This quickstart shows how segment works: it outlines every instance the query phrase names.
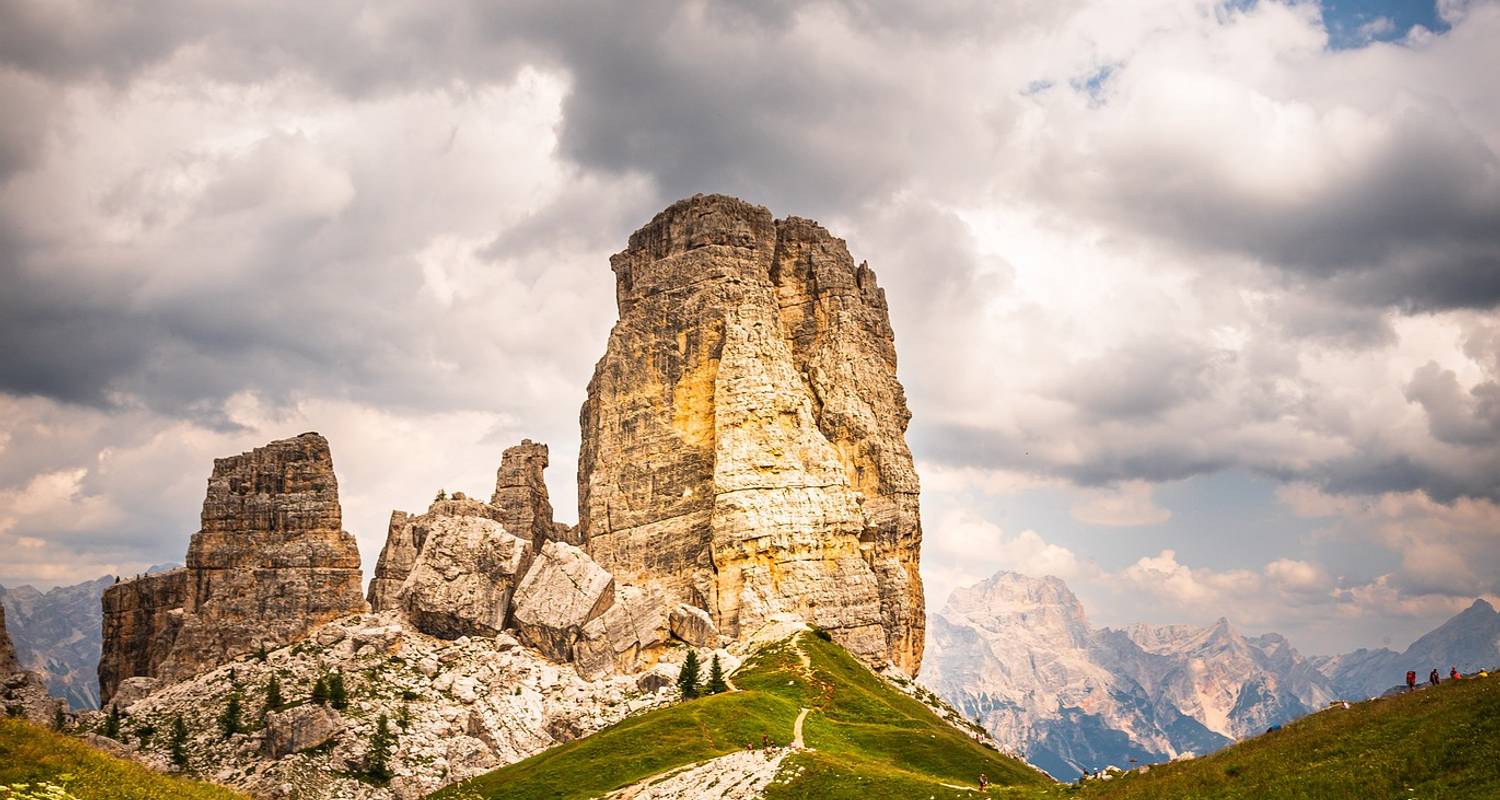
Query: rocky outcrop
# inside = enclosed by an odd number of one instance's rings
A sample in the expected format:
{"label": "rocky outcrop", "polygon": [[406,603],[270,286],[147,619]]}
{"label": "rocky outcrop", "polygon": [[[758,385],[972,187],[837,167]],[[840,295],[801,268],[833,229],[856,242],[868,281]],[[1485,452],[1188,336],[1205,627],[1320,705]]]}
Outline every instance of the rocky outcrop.
{"label": "rocky outcrop", "polygon": [[614,578],[578,548],[561,542],[548,542],[539,553],[515,593],[512,619],[522,639],[554,661],[565,662],[573,660],[575,644],[583,633],[584,627],[607,611],[616,599]]}
{"label": "rocky outcrop", "polygon": [[393,511],[389,524],[386,542],[379,556],[368,593],[368,601],[372,610],[379,611],[400,608],[400,590],[415,566],[434,523],[440,519],[472,517],[501,522],[501,512],[490,504],[456,493],[451,497],[441,496],[433,502],[424,514],[414,515],[401,511]]}
{"label": "rocky outcrop", "polygon": [[[296,641],[330,620],[364,610],[359,555],[354,538],[344,530],[328,440],[315,433],[306,433],[232,457],[216,459],[202,510],[200,530],[191,537],[184,570],[113,586],[105,595],[105,640],[101,662],[101,696],[106,699],[120,679],[142,674],[171,683],[260,648]],[[170,607],[177,590],[182,596],[177,610]]]}
{"label": "rocky outcrop", "polygon": [[[489,503],[455,493],[451,498],[441,495],[423,515],[412,515],[402,511],[393,512],[389,525],[386,542],[379,557],[369,589],[368,598],[371,609],[378,611],[403,607],[402,591],[429,540],[429,534],[438,521],[447,518],[481,518],[499,523],[506,533],[525,541],[530,545],[529,554],[535,554],[549,541],[576,543],[576,529],[554,522],[543,473],[548,465],[548,446],[528,440],[505,450],[497,474],[495,490]],[[435,630],[429,630],[436,635],[445,635]]]}
{"label": "rocky outcrop", "polygon": [[884,297],[867,265],[855,266],[843,242],[807,219],[774,220],[766,209],[723,196],[696,196],[669,207],[631,237],[627,249],[613,257],[619,315],[581,411],[582,441],[579,467],[580,535],[593,558],[621,582],[657,592],[669,607],[681,602],[708,610],[719,632],[735,637],[780,611],[800,614],[865,659],[914,673],[920,665],[925,621],[918,563],[921,537],[917,480],[903,435],[910,416],[895,371],[895,355]]}
{"label": "rocky outcrop", "polygon": [[183,617],[188,575],[186,569],[144,575],[117,583],[106,589],[102,596],[102,638],[98,677],[101,705],[109,704],[122,680],[135,676],[152,677],[159,675],[161,665],[171,650]]}
{"label": "rocky outcrop", "polygon": [[547,541],[561,541],[576,545],[581,543],[576,529],[553,521],[553,513],[544,479],[544,471],[549,463],[548,446],[525,439],[519,444],[503,451],[501,466],[497,469],[496,485],[490,504],[498,510],[498,519],[512,535],[530,538],[535,552],[539,551]]}
{"label": "rocky outcrop", "polygon": [[399,591],[399,604],[416,627],[432,635],[451,639],[466,635],[492,636],[505,629],[513,590],[532,560],[532,543],[507,533],[500,523],[480,516],[436,516],[426,528],[423,545],[412,569]]}

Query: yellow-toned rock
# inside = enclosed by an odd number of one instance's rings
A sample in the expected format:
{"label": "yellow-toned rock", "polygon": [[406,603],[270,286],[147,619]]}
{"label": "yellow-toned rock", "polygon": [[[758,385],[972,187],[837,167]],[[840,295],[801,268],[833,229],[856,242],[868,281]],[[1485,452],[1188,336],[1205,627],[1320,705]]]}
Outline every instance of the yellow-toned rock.
{"label": "yellow-toned rock", "polygon": [[792,612],[824,628],[862,658],[914,673],[920,664],[925,614],[918,565],[921,537],[917,480],[903,435],[910,417],[895,371],[895,354],[885,301],[868,266],[855,266],[843,242],[807,219],[774,220],[768,210],[733,198],[701,195],[674,204],[633,235],[626,250],[612,257],[620,316],[590,384],[581,419],[578,532],[592,558],[621,583],[650,589],[671,605],[684,603],[708,610],[720,633],[736,638],[774,614]]}

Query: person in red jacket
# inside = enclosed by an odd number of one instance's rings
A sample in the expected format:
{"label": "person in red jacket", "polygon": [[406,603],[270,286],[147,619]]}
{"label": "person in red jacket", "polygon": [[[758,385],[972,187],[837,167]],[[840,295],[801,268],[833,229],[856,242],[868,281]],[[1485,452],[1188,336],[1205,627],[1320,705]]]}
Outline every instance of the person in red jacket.
{"label": "person in red jacket", "polygon": [[1406,684],[1409,691],[1415,690],[1417,675],[1414,670],[1409,670],[1406,674]]}
{"label": "person in red jacket", "polygon": [[1456,665],[1450,668],[1450,679],[1455,680],[1461,680],[1463,677],[1461,673],[1456,669]]}

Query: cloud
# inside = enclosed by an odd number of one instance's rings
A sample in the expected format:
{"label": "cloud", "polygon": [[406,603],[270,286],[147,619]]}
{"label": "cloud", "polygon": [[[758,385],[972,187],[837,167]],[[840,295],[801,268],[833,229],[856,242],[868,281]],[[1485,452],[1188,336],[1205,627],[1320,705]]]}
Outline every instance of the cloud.
{"label": "cloud", "polygon": [[1094,525],[1127,527],[1153,525],[1167,521],[1172,516],[1170,511],[1154,504],[1152,484],[1142,481],[1129,481],[1112,488],[1085,490],[1076,497],[1070,509],[1072,516],[1079,521]]}

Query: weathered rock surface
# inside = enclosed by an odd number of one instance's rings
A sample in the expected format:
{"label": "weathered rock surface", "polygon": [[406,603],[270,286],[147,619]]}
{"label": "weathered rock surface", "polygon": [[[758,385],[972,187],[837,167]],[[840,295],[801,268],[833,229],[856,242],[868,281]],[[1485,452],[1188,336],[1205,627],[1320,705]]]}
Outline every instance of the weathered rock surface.
{"label": "weathered rock surface", "polygon": [[505,628],[513,590],[532,560],[531,542],[509,534],[498,522],[476,516],[437,516],[429,525],[418,558],[399,592],[400,605],[414,625],[428,634],[450,639],[466,635],[494,636]]}
{"label": "weathered rock surface", "polygon": [[910,415],[895,373],[895,355],[884,297],[867,265],[855,266],[843,242],[807,219],[773,220],[768,210],[725,196],[697,196],[674,204],[633,235],[626,250],[612,257],[620,316],[592,380],[581,415],[582,441],[579,466],[580,534],[593,558],[621,582],[658,593],[669,606],[682,602],[708,610],[720,632],[733,637],[780,612],[794,612],[829,630],[848,649],[874,663],[890,663],[911,674],[920,666],[925,622],[918,564],[921,537],[917,480],[903,435]]}
{"label": "weathered rock surface", "polygon": [[512,619],[523,640],[555,661],[564,662],[573,660],[574,645],[583,633],[583,628],[608,610],[616,598],[614,578],[578,548],[563,542],[547,542],[538,554],[514,595]]}
{"label": "weathered rock surface", "polygon": [[519,444],[503,451],[501,466],[497,469],[496,485],[490,504],[499,510],[499,521],[515,536],[530,537],[535,551],[539,551],[547,541],[561,541],[575,545],[582,544],[576,529],[553,521],[553,513],[544,479],[544,471],[549,463],[547,445],[526,439]]}
{"label": "weathered rock surface", "polygon": [[442,518],[473,517],[501,522],[502,515],[496,506],[457,493],[452,498],[446,497],[434,501],[426,513],[414,515],[401,511],[393,511],[388,530],[387,539],[379,557],[369,589],[368,601],[372,610],[379,611],[400,608],[400,589],[415,566],[434,522]]}
{"label": "weathered rock surface", "polygon": [[320,746],[331,740],[343,727],[343,720],[337,712],[322,705],[309,703],[279,712],[270,713],[266,716],[262,751],[267,757],[278,758]]}
{"label": "weathered rock surface", "polygon": [[695,647],[703,647],[716,646],[718,642],[718,632],[709,614],[702,609],[685,604],[680,604],[670,612],[670,629],[671,635]]}
{"label": "weathered rock surface", "polygon": [[[107,699],[120,679],[141,674],[174,682],[260,648],[296,641],[329,620],[364,610],[359,555],[354,538],[344,531],[328,440],[315,433],[307,433],[228,458],[216,459],[202,510],[200,530],[191,537],[184,570],[113,586],[105,595],[105,640],[101,662],[101,697]],[[180,610],[168,608],[178,581],[182,581]]]}
{"label": "weathered rock surface", "polygon": [[580,637],[574,648],[574,666],[585,680],[592,680],[614,672],[634,673],[654,659],[654,649],[668,639],[668,622],[659,598],[649,591],[629,586],[616,586],[613,601],[604,612],[583,626]]}
{"label": "weathered rock surface", "polygon": [[152,677],[159,674],[161,664],[171,650],[183,618],[188,574],[185,567],[122,581],[106,589],[102,597],[102,639],[98,673],[101,704],[109,704],[123,680],[136,676]]}
{"label": "weathered rock surface", "polygon": [[[187,752],[191,770],[257,797],[284,797],[308,800],[416,800],[445,785],[517,761],[572,738],[587,735],[641,710],[673,702],[677,696],[669,681],[663,691],[641,690],[634,676],[615,675],[596,681],[583,681],[570,667],[554,663],[507,634],[444,640],[420,632],[397,611],[349,616],[328,624],[303,642],[271,650],[264,660],[248,656],[154,692],[129,706],[127,729],[144,724],[165,732],[180,715],[188,730]],[[240,690],[247,713],[264,705],[267,681],[276,674],[284,700],[300,705],[271,714],[265,727],[225,740],[217,722],[232,692]],[[396,738],[390,758],[394,777],[389,786],[376,786],[356,778],[380,715],[387,715]],[[344,674],[350,706],[337,714],[306,703],[314,680],[332,669]],[[129,756],[157,769],[169,769],[170,738],[160,733],[142,747],[132,737]],[[84,724],[100,722],[97,711]]]}

